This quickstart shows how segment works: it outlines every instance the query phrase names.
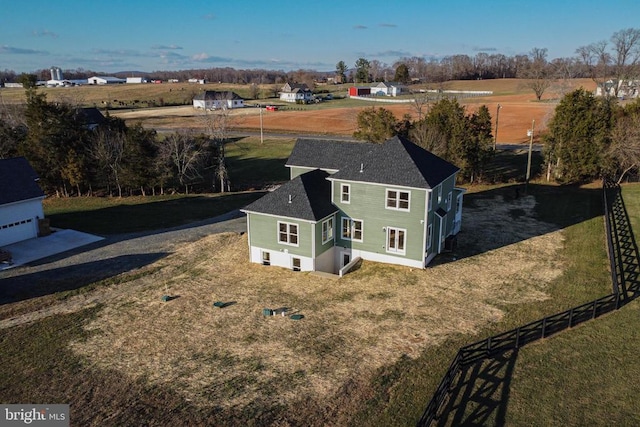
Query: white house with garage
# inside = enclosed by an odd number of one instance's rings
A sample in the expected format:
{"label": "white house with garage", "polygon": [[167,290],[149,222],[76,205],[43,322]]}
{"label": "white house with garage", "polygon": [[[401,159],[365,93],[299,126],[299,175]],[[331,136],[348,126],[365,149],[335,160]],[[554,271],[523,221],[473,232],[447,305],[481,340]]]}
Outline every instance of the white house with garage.
{"label": "white house with garage", "polygon": [[37,183],[39,179],[36,173],[24,157],[0,159],[0,247],[37,237],[39,228],[39,220],[44,219],[42,201],[44,197],[44,193]]}

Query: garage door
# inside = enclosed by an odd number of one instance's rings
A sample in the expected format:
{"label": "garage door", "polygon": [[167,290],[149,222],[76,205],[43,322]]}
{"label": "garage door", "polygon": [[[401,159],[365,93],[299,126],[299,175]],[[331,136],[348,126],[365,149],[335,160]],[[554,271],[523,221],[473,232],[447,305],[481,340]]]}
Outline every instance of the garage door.
{"label": "garage door", "polygon": [[36,227],[32,218],[8,224],[0,224],[0,247],[21,241],[37,237]]}

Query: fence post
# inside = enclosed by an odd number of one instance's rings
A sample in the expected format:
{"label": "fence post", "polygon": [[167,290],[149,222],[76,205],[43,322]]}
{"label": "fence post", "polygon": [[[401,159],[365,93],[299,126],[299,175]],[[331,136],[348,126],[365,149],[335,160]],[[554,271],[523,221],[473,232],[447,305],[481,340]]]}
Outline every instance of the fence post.
{"label": "fence post", "polygon": [[594,300],[593,303],[593,308],[592,319],[595,319],[596,317],[596,310],[597,306],[596,304],[597,300]]}
{"label": "fence post", "polygon": [[573,324],[573,316],[574,308],[571,308],[569,312],[569,328],[572,328]]}

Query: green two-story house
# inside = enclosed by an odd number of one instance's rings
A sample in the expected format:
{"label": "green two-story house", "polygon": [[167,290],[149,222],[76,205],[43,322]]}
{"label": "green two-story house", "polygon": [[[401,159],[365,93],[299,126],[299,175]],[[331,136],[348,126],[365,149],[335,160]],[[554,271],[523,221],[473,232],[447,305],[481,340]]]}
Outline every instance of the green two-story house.
{"label": "green two-story house", "polygon": [[292,179],[242,210],[246,213],[251,262],[290,268],[294,270],[339,273],[359,259],[423,268],[439,253],[444,251],[448,239],[454,239],[461,225],[463,189],[454,186],[459,168],[403,138],[394,137],[381,144],[305,139],[298,139],[287,162]]}

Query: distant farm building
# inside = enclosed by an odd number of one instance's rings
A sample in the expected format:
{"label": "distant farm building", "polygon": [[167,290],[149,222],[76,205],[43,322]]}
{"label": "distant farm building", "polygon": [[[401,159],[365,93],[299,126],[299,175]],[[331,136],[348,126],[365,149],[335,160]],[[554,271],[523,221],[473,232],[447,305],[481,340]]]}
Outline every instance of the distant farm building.
{"label": "distant farm building", "polygon": [[220,109],[227,109],[240,108],[244,107],[244,99],[234,92],[230,91],[204,91],[197,95],[193,99],[193,104],[194,108],[199,109],[211,110]]}
{"label": "distant farm building", "polygon": [[306,103],[312,101],[312,92],[305,83],[297,84],[286,83],[283,87],[280,93],[280,100],[293,103],[300,102]]}
{"label": "distant farm building", "polygon": [[126,79],[116,78],[118,77],[104,76],[95,76],[87,79],[88,84],[96,85],[115,84],[121,84],[126,83]]}
{"label": "distant farm building", "polygon": [[394,82],[380,82],[370,88],[372,95],[383,96],[397,96],[403,92],[404,86],[398,83]]}
{"label": "distant farm building", "polygon": [[371,88],[369,87],[355,87],[355,86],[349,88],[349,96],[367,96],[371,94]]}
{"label": "distant farm building", "polygon": [[596,89],[596,96],[603,96],[603,93],[610,97],[615,97],[617,88],[617,98],[627,99],[631,98],[634,99],[638,97],[640,92],[640,81],[636,80],[607,80],[602,86],[600,83]]}

